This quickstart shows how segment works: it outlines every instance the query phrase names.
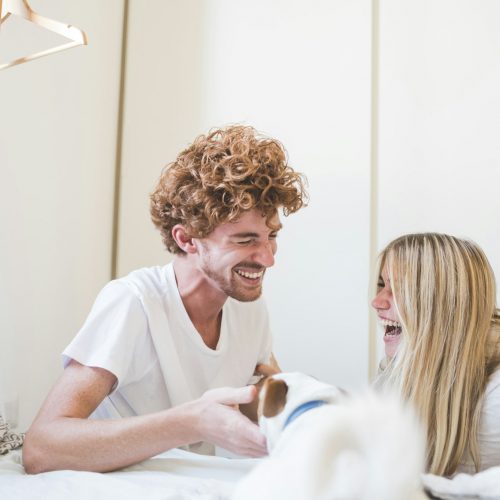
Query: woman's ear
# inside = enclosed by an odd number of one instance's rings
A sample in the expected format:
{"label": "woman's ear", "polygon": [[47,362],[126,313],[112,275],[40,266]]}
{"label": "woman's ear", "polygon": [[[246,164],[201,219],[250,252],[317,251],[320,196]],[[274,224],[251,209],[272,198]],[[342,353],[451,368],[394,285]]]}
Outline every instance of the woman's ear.
{"label": "woman's ear", "polygon": [[171,233],[173,238],[181,250],[182,250],[186,253],[191,254],[198,252],[196,246],[194,243],[194,238],[190,236],[185,227],[181,224],[177,224],[172,228]]}

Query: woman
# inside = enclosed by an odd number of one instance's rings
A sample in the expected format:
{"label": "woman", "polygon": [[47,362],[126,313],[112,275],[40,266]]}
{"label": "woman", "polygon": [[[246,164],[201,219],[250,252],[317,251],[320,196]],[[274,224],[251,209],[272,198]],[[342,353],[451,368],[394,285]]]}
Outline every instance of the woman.
{"label": "woman", "polygon": [[442,234],[428,233],[405,235],[391,242],[381,253],[377,294],[372,303],[384,328],[386,363],[378,382],[384,385],[395,386],[406,400],[412,403],[427,429],[427,468],[429,472],[441,475],[451,475],[460,471],[473,473],[500,464],[500,312],[495,305],[495,280],[490,264],[481,249],[475,243]]}

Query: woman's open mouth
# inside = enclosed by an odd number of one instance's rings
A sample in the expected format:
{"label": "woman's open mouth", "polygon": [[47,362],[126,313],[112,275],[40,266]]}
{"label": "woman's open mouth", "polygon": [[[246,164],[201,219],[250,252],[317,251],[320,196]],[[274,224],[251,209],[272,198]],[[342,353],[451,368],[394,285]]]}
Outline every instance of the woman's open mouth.
{"label": "woman's open mouth", "polygon": [[402,325],[398,322],[385,319],[381,319],[380,321],[384,328],[384,339],[391,340],[397,337],[401,334],[402,330]]}

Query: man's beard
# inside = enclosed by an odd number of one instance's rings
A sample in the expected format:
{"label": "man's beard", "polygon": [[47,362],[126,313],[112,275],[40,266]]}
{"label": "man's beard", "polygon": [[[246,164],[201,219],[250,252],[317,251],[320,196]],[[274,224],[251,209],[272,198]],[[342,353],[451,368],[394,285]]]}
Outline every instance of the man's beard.
{"label": "man's beard", "polygon": [[[245,287],[242,283],[238,283],[238,278],[235,272],[231,269],[230,274],[230,278],[228,278],[223,274],[214,270],[210,265],[210,257],[203,262],[202,269],[207,276],[216,283],[219,288],[229,297],[241,302],[249,302],[257,300],[262,295],[262,286],[251,288]],[[247,263],[246,267],[256,267],[253,265],[248,265]],[[262,266],[259,266],[259,270],[261,270]]]}

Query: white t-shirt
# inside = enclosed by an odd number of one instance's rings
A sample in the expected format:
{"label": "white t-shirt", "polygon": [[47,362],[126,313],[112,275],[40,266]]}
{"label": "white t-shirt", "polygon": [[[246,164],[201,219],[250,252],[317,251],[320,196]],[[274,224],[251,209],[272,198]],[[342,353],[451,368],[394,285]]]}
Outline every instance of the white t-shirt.
{"label": "white t-shirt", "polygon": [[99,294],[83,327],[62,354],[65,367],[72,358],[82,364],[106,369],[117,377],[117,384],[90,417],[95,418],[119,418],[150,413],[170,408],[199,397],[208,389],[225,386],[238,387],[247,385],[251,380],[256,364],[269,361],[272,349],[272,342],[266,308],[262,299],[244,303],[228,298],[222,309],[220,337],[215,350],[208,348],[193,325],[185,309],[177,287],[173,264],[162,267],[144,268],[107,284]]}
{"label": "white t-shirt", "polygon": [[[491,467],[500,466],[500,369],[491,375],[491,376],[485,391],[478,435],[478,441],[481,464],[481,470],[485,470]],[[470,474],[475,474],[475,469],[472,461],[466,461],[457,467],[457,473],[462,472]]]}

